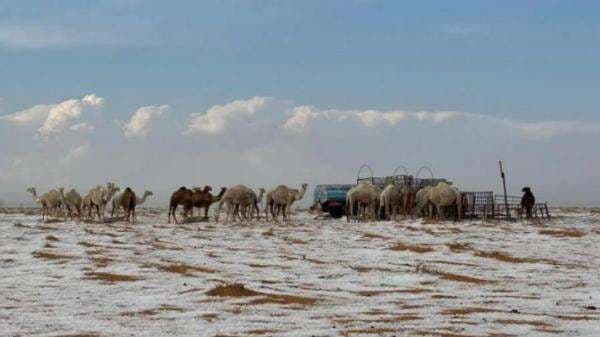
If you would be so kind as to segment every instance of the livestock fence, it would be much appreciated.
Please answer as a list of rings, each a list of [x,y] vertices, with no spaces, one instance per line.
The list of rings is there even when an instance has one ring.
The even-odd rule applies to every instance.
[[[521,220],[527,215],[523,213],[521,206],[521,198],[516,196],[507,196],[506,198],[502,195],[497,195],[492,191],[462,191],[463,217],[467,219],[472,219],[514,221]],[[407,169],[403,166],[399,166],[392,175],[383,177],[375,177],[371,167],[366,164],[360,167],[357,176],[357,184],[363,182],[368,182],[382,189],[391,184],[403,186],[411,186],[413,191],[417,191],[427,186],[434,186],[441,182],[453,183],[443,178],[436,178],[430,168],[426,166],[421,167],[414,176],[409,174]],[[532,210],[532,215],[535,220],[552,220],[547,202],[535,204]],[[357,215],[349,215],[349,220],[358,220]],[[426,178],[420,177],[422,172],[427,172],[430,176]]]
[[[523,213],[521,205],[521,198],[516,196],[506,196],[506,200],[503,195],[495,195],[495,208],[494,219],[509,221],[515,221],[523,219],[527,215]],[[551,216],[549,210],[548,202],[534,204],[532,211],[532,217],[536,220],[551,220]]]

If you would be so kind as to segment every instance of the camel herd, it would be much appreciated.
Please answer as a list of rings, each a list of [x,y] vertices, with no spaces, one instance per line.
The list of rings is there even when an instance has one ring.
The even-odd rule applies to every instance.
[[[266,193],[266,202],[264,210],[265,218],[277,219],[280,214],[284,220],[288,220],[291,207],[294,202],[302,199],[307,190],[308,184],[302,184],[301,189],[294,189],[281,184],[268,192],[262,187],[256,192],[244,185],[236,185],[229,188],[222,187],[218,195],[213,195],[211,186],[190,189],[182,187],[172,193],[169,204],[168,219],[169,224],[172,216],[175,223],[178,223],[176,213],[178,206],[182,205],[184,218],[193,216],[194,208],[198,209],[199,215],[204,209],[204,218],[208,218],[209,207],[214,203],[218,203],[215,220],[219,222],[219,215],[224,205],[226,214],[225,222],[232,220],[249,221],[255,218],[260,220],[260,212],[259,205]],[[119,217],[120,210],[123,209],[125,221],[135,223],[135,207],[142,204],[154,193],[146,190],[140,199],[131,188],[127,187],[120,193],[120,188],[113,183],[109,182],[104,186],[99,185],[90,189],[88,193],[83,197],[73,188],[65,194],[64,188],[53,189],[39,196],[35,188],[28,188],[27,191],[32,194],[34,201],[42,207],[42,221],[51,215],[56,216],[62,215],[66,218],[67,214],[72,219],[76,216],[81,220],[86,213],[88,219],[105,222],[106,207],[112,202],[111,217]]]
[[[291,188],[285,185],[280,185],[268,191],[261,187],[256,191],[244,185],[240,184],[227,188],[223,186],[217,195],[213,195],[211,186],[190,189],[181,187],[172,193],[169,203],[168,216],[168,224],[172,219],[177,223],[176,211],[182,205],[184,218],[192,217],[195,207],[207,220],[210,206],[217,202],[215,221],[219,221],[220,213],[225,205],[225,222],[234,221],[249,221],[260,218],[260,205],[266,197],[264,209],[265,219],[277,221],[280,214],[283,221],[288,221],[292,204],[303,198],[307,190],[308,184],[302,184],[300,189]],[[346,210],[348,215],[364,220],[377,220],[382,216],[393,220],[402,215],[423,215],[431,217],[435,215],[440,219],[444,217],[448,210],[454,210],[459,221],[462,214],[462,194],[455,188],[444,182],[422,188],[417,191],[410,185],[389,185],[383,191],[376,185],[366,182],[362,182],[348,190],[346,197]],[[124,213],[124,220],[135,223],[135,209],[154,194],[146,190],[140,199],[131,188],[127,187],[120,193],[120,188],[109,181],[105,186],[94,186],[83,198],[74,188],[67,192],[62,188],[55,189],[38,196],[35,188],[28,188],[34,199],[42,208],[42,220],[51,215],[68,214],[71,219],[76,215],[80,220],[86,212],[89,219],[104,222],[107,205],[112,202],[111,217],[118,216],[122,209]]]
[[[181,187],[173,193],[170,199],[168,217],[169,224],[172,216],[176,224],[178,222],[175,214],[179,205],[183,206],[183,211],[184,217],[187,217],[194,207],[205,208],[205,212],[204,216],[208,218],[208,209],[212,203],[218,203],[215,219],[218,223],[222,208],[225,206],[226,215],[225,222],[232,220],[249,221],[255,218],[260,219],[260,213],[259,204],[261,203],[266,191],[264,188],[259,188],[258,193],[244,185],[240,184],[228,188],[222,187],[219,195],[215,196],[209,192],[213,189],[209,186],[205,186],[204,189],[189,189],[185,187]],[[306,192],[308,185],[303,183],[300,189],[294,189],[281,184],[266,193],[266,201],[264,210],[266,220],[269,220],[269,214],[275,221],[281,213],[283,220],[289,220],[289,214],[291,207],[294,202],[302,199]]]
[[[65,194],[64,188],[53,189],[43,194],[38,196],[36,189],[32,187],[27,189],[27,192],[31,193],[35,202],[41,206],[42,210],[42,220],[52,215],[57,216],[61,214],[66,217],[67,213],[72,220],[75,215],[81,220],[87,210],[87,218],[94,219],[94,211],[99,221],[104,222],[104,215],[108,204],[112,199],[112,216],[116,212],[118,216],[119,209],[124,209],[126,220],[135,222],[135,207],[144,203],[148,197],[152,195],[152,191],[145,191],[143,198],[138,198],[131,188],[127,187],[122,193],[118,194],[121,189],[113,183],[109,182],[104,186],[96,186],[90,189],[88,193],[83,197],[73,188]]]
[[[458,190],[445,182],[441,182],[434,186],[426,186],[416,191],[410,184],[404,185],[388,185],[383,191],[377,186],[367,182],[361,182],[346,193],[346,209],[348,215],[357,217],[362,220],[376,220],[381,216],[394,219],[401,215],[413,215],[420,214],[431,217],[435,215],[440,219],[444,218],[448,210],[454,209],[459,221],[462,216],[462,196]]]

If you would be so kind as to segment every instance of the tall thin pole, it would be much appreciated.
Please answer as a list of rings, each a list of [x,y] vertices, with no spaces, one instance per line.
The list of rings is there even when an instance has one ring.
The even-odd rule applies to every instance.
[[[502,161],[499,161],[499,164],[501,176],[503,183],[503,188],[505,205],[506,213],[507,220],[510,220],[510,213],[508,201],[506,185],[506,181],[505,174],[503,170],[503,165]]]

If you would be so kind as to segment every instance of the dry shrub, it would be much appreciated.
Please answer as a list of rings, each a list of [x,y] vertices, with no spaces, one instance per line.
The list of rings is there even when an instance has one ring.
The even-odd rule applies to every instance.
[[[429,246],[419,245],[412,245],[400,242],[398,242],[395,246],[391,247],[390,250],[399,251],[409,251],[417,253],[427,253],[432,252],[435,250]]]
[[[555,237],[581,237],[585,236],[585,233],[579,230],[575,229],[549,229],[547,230],[541,230],[540,229],[539,234],[549,235]]]
[[[132,275],[122,275],[109,273],[95,272],[89,272],[85,274],[85,279],[90,280],[97,280],[106,282],[110,283],[123,282],[132,282],[140,280],[140,278],[136,276]]]

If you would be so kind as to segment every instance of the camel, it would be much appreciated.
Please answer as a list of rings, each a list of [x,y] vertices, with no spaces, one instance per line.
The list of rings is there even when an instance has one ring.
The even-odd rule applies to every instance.
[[[222,187],[218,195],[216,197],[209,192],[213,189],[209,186],[205,186],[204,190],[194,189],[193,206],[198,208],[200,213],[202,208],[204,208],[204,217],[208,219],[208,213],[210,206],[214,203],[219,201],[225,193],[227,189],[226,187]]]
[[[119,206],[122,202],[121,203],[124,193],[124,192],[115,196],[112,200],[111,218],[115,216],[115,211],[117,218],[119,215]],[[143,204],[147,199],[148,197],[153,195],[153,191],[146,190],[143,195],[142,198],[140,198],[136,196],[136,207]]]
[[[88,193],[89,198],[90,216],[94,207],[96,209],[96,213],[99,221],[104,222],[104,216],[107,204],[120,189],[110,182],[106,182],[106,188],[99,185],[91,189]]]
[[[223,204],[226,204],[227,209],[225,223],[227,223],[233,214],[233,220],[235,221],[237,215],[235,211],[240,209],[245,210],[249,206],[255,201],[254,193],[251,189],[244,185],[239,184],[229,188],[225,192],[219,201],[218,206],[215,217],[215,221],[218,222],[221,209],[222,209]]]
[[[396,185],[388,185],[383,191],[380,196],[380,213],[383,213],[385,217],[389,217],[390,220],[394,220],[401,212],[401,207],[403,203],[404,188]]]
[[[251,194],[248,194],[249,200],[244,200],[244,205],[236,204],[235,206],[234,213],[234,217],[239,216],[238,212],[241,206],[242,207],[241,212],[245,220],[250,220],[250,222],[256,213],[257,220],[260,220],[260,210],[258,205],[262,202],[262,199],[265,192],[265,188],[259,188],[259,194],[257,195],[253,190]]]
[[[83,214],[87,210],[88,215],[87,213],[88,218],[91,218],[91,212],[92,210],[91,197],[89,193],[82,198],[81,208]]]
[[[73,219],[73,213],[76,212],[80,221],[81,219],[82,211],[81,207],[82,203],[82,199],[79,193],[75,189],[71,189],[65,196],[64,192],[64,188],[60,186],[59,193],[61,202],[65,207],[72,221]]]
[[[444,218],[444,209],[448,207],[456,207],[456,214],[459,221],[462,219],[462,195],[457,189],[444,182],[440,182],[434,187],[432,187],[422,194],[419,199],[419,203],[417,206],[417,211],[421,211],[426,205],[429,202],[434,205],[436,210],[438,219],[441,220]]]
[[[127,187],[120,196],[118,201],[117,208],[123,208],[125,213],[125,219],[129,222],[135,223],[135,210],[138,199],[135,194],[131,188]],[[130,220],[132,216],[133,220]]]
[[[409,215],[412,214],[412,209],[414,205],[415,196],[415,192],[413,188],[412,181],[413,180],[409,180],[402,188],[402,205],[401,214],[405,215]]]
[[[27,189],[28,192],[32,194],[35,202],[41,205],[42,209],[42,222],[46,218],[52,213],[56,213],[60,210],[61,204],[59,192],[53,189],[46,193],[45,193],[39,197],[37,195],[36,189],[32,187]]]
[[[302,199],[306,192],[308,185],[303,183],[300,190],[296,189],[292,189],[284,185],[280,185],[267,193],[267,201],[265,207],[265,215],[268,222],[268,212],[270,211],[274,220],[276,220],[280,210],[282,213],[282,217],[284,221],[289,221],[289,213],[294,202]],[[275,212],[277,209],[277,215]]]
[[[381,192],[380,188],[367,182],[362,182],[352,188],[347,192],[346,199],[346,204],[347,220],[349,221],[349,216],[357,215],[364,220],[370,219],[375,220],[376,218]],[[358,214],[356,211],[355,206],[358,206]]]
[[[194,192],[193,191],[182,186],[176,191],[172,195],[170,199],[168,217],[168,224],[171,220],[171,216],[172,214],[175,224],[179,223],[178,222],[175,214],[179,205],[182,205],[184,209],[184,217],[188,217],[188,212],[192,210],[193,212],[193,196]]]
[[[417,216],[422,212],[425,217],[433,217],[434,213],[432,208],[433,206],[429,199],[429,192],[434,187],[430,186],[426,186],[417,191],[415,195],[415,202],[418,207],[414,209]]]

